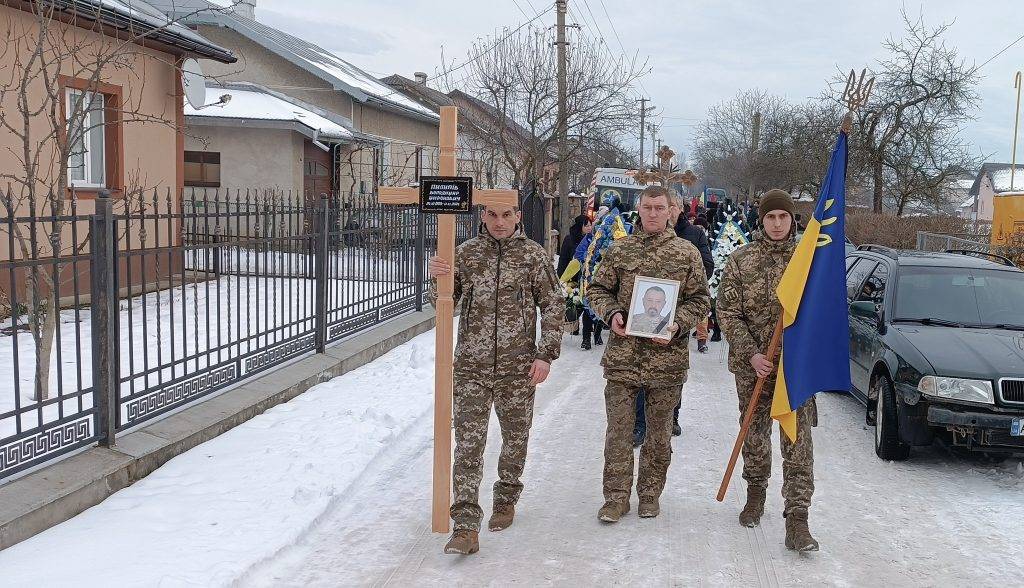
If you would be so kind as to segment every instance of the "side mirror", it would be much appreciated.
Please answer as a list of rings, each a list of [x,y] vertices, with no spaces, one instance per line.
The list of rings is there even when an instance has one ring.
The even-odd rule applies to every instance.
[[[874,302],[868,301],[855,301],[850,306],[850,312],[851,316],[873,320],[877,320],[879,315]]]

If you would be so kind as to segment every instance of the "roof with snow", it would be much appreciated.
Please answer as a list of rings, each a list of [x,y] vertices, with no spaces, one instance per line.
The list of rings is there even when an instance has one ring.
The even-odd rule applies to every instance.
[[[231,100],[225,105],[209,106],[198,111],[186,102],[184,113],[190,124],[211,124],[215,122],[235,121],[240,123],[257,121],[257,128],[260,122],[269,123],[263,126],[274,128],[289,128],[315,140],[346,143],[354,139],[356,134],[339,120],[333,120],[324,114],[316,113],[312,107],[252,84],[228,84],[223,86],[207,85],[207,92],[214,95],[231,94]]]
[[[395,74],[384,78],[382,77],[380,81],[398,90],[415,99],[419,102],[433,111],[438,111],[440,107],[456,105],[454,100],[446,94],[417,81],[405,77],[398,74]]]
[[[994,192],[998,193],[1009,192],[1015,192],[1024,190],[1024,164],[1016,168],[1011,184],[1011,174],[1012,170],[1009,168],[999,170],[992,172],[991,176]]]
[[[73,14],[75,18],[84,18],[118,30],[130,30],[132,36],[137,37],[140,43],[154,42],[175,47],[184,53],[211,59],[225,63],[233,63],[238,59],[229,51],[211,42],[201,35],[178,22],[174,22],[162,11],[142,0],[69,0],[62,2],[54,2],[53,7],[55,11]]]
[[[984,163],[975,178],[973,184],[970,189],[969,194],[973,196],[979,194],[982,179],[987,176],[992,180],[995,192],[1006,191],[1009,187],[1009,171],[1012,165],[1008,163]],[[1005,188],[1000,190],[995,180],[995,174],[1005,170],[1006,172]],[[1019,189],[1024,186],[1021,182],[1024,178],[1018,177],[1015,183]],[[1022,164],[1021,168],[1024,168]]]
[[[179,19],[188,24],[205,24],[225,27],[235,31],[261,46],[330,84],[333,89],[346,93],[361,102],[429,121],[436,121],[440,118],[433,111],[378,80],[368,73],[319,46],[241,15],[230,9],[206,0],[152,0],[155,5],[173,18]]]

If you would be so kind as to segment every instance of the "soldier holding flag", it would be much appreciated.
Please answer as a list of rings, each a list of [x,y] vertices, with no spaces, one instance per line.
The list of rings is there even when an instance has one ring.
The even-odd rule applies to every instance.
[[[782,312],[775,292],[795,251],[794,201],[786,191],[774,189],[762,195],[759,213],[762,232],[756,235],[754,242],[735,251],[728,260],[718,292],[717,314],[723,331],[730,344],[729,367],[735,377],[741,415],[748,408],[758,377],[766,378],[765,389],[771,390],[775,387],[774,364],[763,355]],[[812,398],[797,411],[798,438],[795,443],[782,434],[784,516],[786,520],[786,545],[802,551],[817,550],[818,545],[808,529],[808,511],[814,489],[811,427],[815,425],[817,417],[815,404]],[[740,524],[747,527],[757,526],[763,513],[767,486],[771,472],[772,398],[764,394],[758,401],[748,435],[743,445],[743,477],[747,482],[747,502],[739,516]]]

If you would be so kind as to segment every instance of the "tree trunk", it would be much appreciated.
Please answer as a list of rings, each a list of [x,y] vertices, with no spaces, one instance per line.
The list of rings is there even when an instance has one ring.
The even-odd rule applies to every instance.
[[[873,163],[873,212],[878,213],[882,213],[883,193],[884,195],[883,163],[881,157],[877,157]]]
[[[36,315],[33,328],[38,330],[34,333],[36,339],[35,380],[32,401],[42,401],[50,398],[50,378],[51,360],[59,311],[56,305],[56,301],[52,295],[43,306],[38,307],[33,311]],[[45,313],[42,318],[42,323],[40,326],[38,318],[39,313]]]

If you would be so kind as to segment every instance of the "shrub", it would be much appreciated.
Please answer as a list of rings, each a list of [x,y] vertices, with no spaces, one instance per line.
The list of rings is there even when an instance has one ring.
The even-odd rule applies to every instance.
[[[900,249],[915,249],[917,244],[917,233],[921,231],[942,234],[956,235],[966,233],[968,228],[965,219],[948,216],[911,216],[899,217],[887,214],[880,214],[848,207],[846,221],[846,235],[855,245],[874,244]],[[797,204],[797,212],[801,215],[802,223],[813,214],[813,203],[802,202]]]

